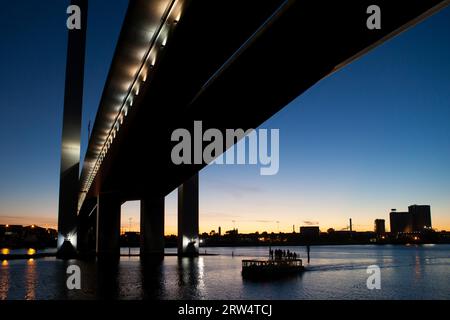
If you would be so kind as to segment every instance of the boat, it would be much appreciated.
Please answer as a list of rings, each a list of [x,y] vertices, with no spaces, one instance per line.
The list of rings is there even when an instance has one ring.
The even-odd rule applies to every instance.
[[[266,260],[242,260],[242,276],[248,278],[268,278],[287,275],[297,274],[305,270],[301,259],[270,259]]]

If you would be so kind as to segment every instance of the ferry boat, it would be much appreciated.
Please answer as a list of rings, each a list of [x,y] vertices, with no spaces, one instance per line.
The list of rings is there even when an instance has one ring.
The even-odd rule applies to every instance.
[[[302,272],[305,270],[301,259],[271,259],[267,260],[242,260],[242,276],[248,278],[252,277],[253,278],[267,278],[286,275],[290,275]]]

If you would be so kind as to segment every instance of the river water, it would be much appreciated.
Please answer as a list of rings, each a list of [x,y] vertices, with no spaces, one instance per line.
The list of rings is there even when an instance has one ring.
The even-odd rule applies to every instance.
[[[450,299],[450,245],[394,246],[357,245],[353,246],[311,246],[311,264],[306,263],[306,251],[304,247],[281,247],[297,252],[304,261],[307,271],[302,274],[276,280],[254,281],[245,280],[241,276],[241,259],[268,257],[268,248],[260,247],[216,248],[201,248],[201,253],[218,254],[197,257],[193,259],[168,256],[162,261],[141,262],[138,257],[122,257],[119,262],[101,261],[61,261],[54,258],[2,261],[0,268],[0,299],[201,299]],[[81,272],[81,290],[68,290],[66,285],[67,267],[72,264],[79,265]],[[366,283],[369,275],[366,268],[372,264],[380,267],[380,277],[381,289],[368,290]],[[128,248],[122,248],[122,253],[128,253]],[[167,253],[174,253],[175,249],[168,249]],[[136,249],[131,249],[131,253],[137,253]]]

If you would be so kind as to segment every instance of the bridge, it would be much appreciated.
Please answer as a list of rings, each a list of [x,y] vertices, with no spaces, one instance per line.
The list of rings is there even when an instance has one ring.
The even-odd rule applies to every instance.
[[[119,255],[120,207],[126,201],[141,200],[141,255],[162,255],[164,251],[164,197],[178,187],[178,254],[190,256],[198,254],[199,192],[198,172],[208,164],[176,165],[171,161],[171,133],[179,127],[193,132],[194,121],[201,120],[205,129],[256,128],[317,82],[350,63],[372,49],[435,13],[449,4],[449,0],[348,1],[254,0],[132,0],[129,4],[90,137],[86,154],[79,175],[81,114],[87,6],[87,0],[71,0],[82,9],[82,26],[80,30],[69,30],[60,186],[58,250],[70,244],[80,252],[94,252],[98,255]],[[366,22],[369,16],[367,8],[375,3],[381,10],[381,28],[368,28]]]

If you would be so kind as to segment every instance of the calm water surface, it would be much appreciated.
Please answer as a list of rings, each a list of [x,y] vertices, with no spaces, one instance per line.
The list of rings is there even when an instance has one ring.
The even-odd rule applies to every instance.
[[[51,258],[31,260],[3,261],[0,267],[0,299],[158,299],[450,299],[450,245],[396,246],[312,246],[311,251],[311,262],[307,267],[308,271],[300,275],[273,281],[249,281],[241,278],[241,259],[267,256],[268,249],[261,247],[233,248],[206,248],[207,253],[214,253],[218,256],[203,256],[193,259],[168,256],[162,261],[141,262],[138,257],[123,257],[116,263],[108,261],[89,262],[73,260],[65,262]],[[78,264],[82,272],[82,290],[66,290],[66,269],[69,264]],[[366,271],[368,265],[378,265],[381,269],[381,290],[368,290],[366,284],[368,275]],[[305,247],[282,247],[298,253],[305,259]],[[123,248],[123,253],[128,253],[128,248]],[[201,248],[201,253],[205,253],[205,248]],[[137,253],[136,249],[131,249],[132,253]],[[169,249],[168,252],[175,252],[175,249]]]

